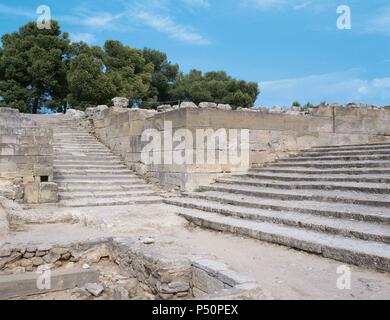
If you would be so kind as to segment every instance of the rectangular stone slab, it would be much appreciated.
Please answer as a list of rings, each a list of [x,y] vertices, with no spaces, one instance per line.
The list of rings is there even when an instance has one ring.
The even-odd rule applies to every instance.
[[[94,283],[98,282],[99,272],[91,269],[86,270],[82,269],[68,269],[70,270],[52,271],[51,274],[51,285],[49,289],[39,289],[37,285],[37,279],[43,275],[39,273],[26,273],[11,275],[4,275],[0,276],[0,299],[2,300],[22,296],[41,294],[49,292],[65,290],[83,286],[88,283]]]

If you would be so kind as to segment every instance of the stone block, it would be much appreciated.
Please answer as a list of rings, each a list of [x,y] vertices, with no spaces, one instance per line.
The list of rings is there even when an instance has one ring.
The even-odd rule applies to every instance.
[[[83,286],[89,283],[94,283],[98,282],[99,272],[91,269],[68,269],[70,270],[54,271],[50,271],[47,275],[50,280],[49,282],[43,282],[43,274],[37,273],[27,273],[11,275],[4,275],[0,276],[0,299],[7,299],[15,297],[21,297],[38,294],[41,294],[49,292],[65,290]]]

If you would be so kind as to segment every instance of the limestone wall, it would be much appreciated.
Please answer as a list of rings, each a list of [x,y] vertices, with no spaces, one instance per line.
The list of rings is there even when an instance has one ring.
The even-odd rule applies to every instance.
[[[34,122],[19,114],[17,110],[4,108],[0,108],[0,184],[3,186],[3,190],[7,188],[6,196],[14,200],[24,201],[30,203],[53,202],[57,201],[57,186],[53,182],[53,163],[52,130],[45,128],[38,127]]]
[[[160,113],[144,110],[115,109],[111,108],[92,116],[92,123],[98,138],[126,161],[130,167],[167,187],[178,187],[184,190],[194,189],[201,184],[209,183],[220,174],[233,172],[244,173],[252,166],[258,166],[276,159],[313,146],[351,144],[390,141],[390,110],[376,108],[348,107],[328,107],[313,109],[309,115],[294,115],[282,113],[273,113],[263,110],[237,111],[213,109],[184,108]],[[172,124],[172,134],[182,135],[184,128],[190,137],[184,143],[177,141],[171,145],[163,143],[160,149],[155,149],[152,155],[161,159],[165,153],[181,152],[195,160],[191,163],[181,164],[175,163],[145,164],[143,151],[148,142],[142,141],[142,133],[149,129],[157,130],[160,134],[162,142],[167,131],[166,123]],[[191,141],[199,129],[212,129],[216,131],[220,128],[229,130],[237,129],[238,134],[248,132],[248,142],[244,137],[233,139],[228,134],[227,145],[216,144],[212,152],[217,154],[215,163],[197,163],[195,159],[202,153],[206,153],[213,146],[205,145],[202,151],[195,142]],[[227,162],[219,162],[219,152],[226,150],[243,158],[247,152],[249,159],[238,164],[229,158]],[[236,140],[238,145],[231,144],[232,140]]]

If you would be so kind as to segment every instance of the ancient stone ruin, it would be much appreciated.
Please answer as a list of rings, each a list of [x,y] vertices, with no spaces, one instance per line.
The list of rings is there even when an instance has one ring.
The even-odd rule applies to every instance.
[[[308,110],[250,109],[233,110],[229,105],[185,102],[175,106],[163,105],[154,110],[128,109],[129,100],[115,97],[112,107],[98,106],[85,111],[69,110],[66,115],[23,115],[14,110],[0,108],[0,299],[160,299],[164,300],[220,297],[266,299],[278,298],[257,270],[251,268],[253,261],[243,271],[235,261],[249,259],[252,252],[267,245],[275,252],[293,247],[293,252],[279,251],[282,257],[297,257],[302,252],[313,253],[321,257],[306,255],[302,259],[331,267],[345,263],[371,279],[385,279],[390,271],[390,164],[390,110],[366,105],[328,105]],[[376,295],[389,295],[390,286],[383,281]],[[45,282],[45,275],[51,279],[51,287],[37,286],[38,281]],[[220,248],[227,248],[243,256],[236,259]],[[324,286],[328,275],[322,274]]]

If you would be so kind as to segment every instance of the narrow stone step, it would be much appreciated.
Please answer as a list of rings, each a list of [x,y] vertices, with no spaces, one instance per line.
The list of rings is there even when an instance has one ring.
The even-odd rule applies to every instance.
[[[297,189],[308,190],[312,189],[319,190],[334,190],[351,191],[386,194],[390,194],[390,183],[368,183],[346,182],[336,182],[316,181],[308,182],[297,180],[293,180],[286,182],[282,182],[272,179],[258,179],[242,176],[232,177],[226,178],[219,178],[215,180],[218,183],[234,185],[234,184],[239,185],[261,187],[268,187],[282,189],[288,189],[293,190]]]
[[[122,161],[118,159],[119,160],[112,160],[114,159],[106,160],[96,160],[92,161],[88,159],[80,160],[60,160],[54,159],[53,162],[55,167],[62,168],[66,168],[76,166],[80,166],[84,167],[85,166],[89,168],[89,167],[94,166],[108,166],[112,167],[113,165],[115,166],[119,166],[124,165]]]
[[[309,200],[331,202],[336,202],[374,206],[378,206],[390,208],[390,198],[388,195],[380,194],[369,194],[361,192],[336,191],[316,190],[285,190],[272,188],[250,187],[235,185],[214,184],[210,186],[201,186],[200,189],[206,191],[213,191],[247,195],[263,198],[268,198],[284,200]]]
[[[256,173],[250,172],[244,176],[249,178],[264,179],[271,179],[279,181],[293,181],[297,180],[302,181],[312,181],[345,182],[368,183],[390,183],[390,175],[373,175],[368,174],[354,175],[344,175],[340,174],[336,175],[323,175],[315,174],[305,175],[301,173],[290,172],[281,174],[273,173]]]
[[[365,147],[371,147],[382,146],[386,146],[390,147],[390,141],[388,142],[384,141],[386,142],[375,143],[359,144],[338,145],[330,146],[315,146],[311,148],[313,149],[326,150],[330,149],[339,148],[346,148]]]
[[[97,175],[89,176],[85,175],[79,176],[81,175],[67,176],[54,176],[54,181],[57,182],[62,182],[66,183],[75,182],[80,183],[80,181],[98,181],[102,183],[106,183],[109,182],[106,180],[127,181],[137,181],[141,180],[137,176],[129,174],[130,175]]]
[[[331,218],[290,211],[277,211],[256,209],[224,204],[207,200],[201,201],[189,198],[169,198],[164,201],[169,204],[178,206],[180,207],[221,214],[223,215],[263,222],[267,222],[295,227],[314,231],[334,234],[357,239],[381,242],[390,244],[390,227],[382,224]]]
[[[58,170],[54,169],[54,175],[58,177],[61,176],[86,175],[122,175],[124,174],[133,175],[133,173],[129,171],[130,170],[125,167],[113,167],[109,168],[105,168],[95,169],[91,168],[71,169]]]
[[[308,157],[329,156],[362,156],[375,154],[378,155],[385,155],[389,154],[390,150],[390,149],[379,149],[374,151],[370,150],[364,150],[352,151],[353,150],[346,151],[330,151],[322,152],[315,150],[307,150],[300,153],[301,156]]]
[[[312,231],[304,230],[298,228],[263,222],[259,222],[224,216],[213,213],[199,212],[191,213],[180,213],[180,215],[189,221],[201,227],[207,228],[218,231],[229,232],[241,236],[249,237],[263,241],[274,243],[313,253],[319,254],[325,257],[352,264],[365,267],[390,272],[390,248],[388,244],[349,238]]]
[[[335,203],[330,202],[325,204],[323,202],[311,200],[302,201],[296,200],[281,200],[241,195],[216,192],[183,193],[188,197],[198,199],[214,201],[220,203],[260,209],[282,211],[291,211],[345,219],[350,219],[369,222],[382,223],[390,225],[390,210],[386,208],[379,208],[368,206],[353,204]]]
[[[69,170],[74,171],[79,171],[92,170],[96,171],[103,170],[113,170],[113,168],[118,169],[122,169],[128,171],[127,167],[123,164],[119,162],[114,163],[110,162],[106,162],[106,164],[94,164],[92,163],[88,165],[89,164],[54,164],[54,171],[57,172],[61,171],[62,172],[68,172]]]
[[[375,160],[367,161],[326,161],[314,160],[310,162],[304,162],[288,161],[273,163],[270,165],[271,167],[290,168],[298,167],[305,168],[320,168],[318,169],[327,168],[390,168],[390,161],[373,161]]]
[[[309,157],[296,156],[292,157],[278,160],[278,162],[301,162],[324,161],[351,161],[382,160],[390,160],[390,150],[388,154],[378,155],[377,154],[373,155],[358,155],[352,156],[348,155],[342,156],[322,156],[324,155]]]
[[[307,175],[314,174],[322,174],[326,175],[330,174],[355,175],[365,174],[386,175],[390,175],[390,169],[385,168],[375,169],[371,168],[363,169],[358,168],[338,169],[311,169],[303,167],[280,168],[276,167],[268,166],[270,167],[258,168],[250,169],[250,172],[258,172],[263,173],[267,172],[278,173],[296,173],[309,174]]]
[[[79,184],[72,184],[59,187],[59,192],[65,193],[66,192],[93,192],[97,191],[108,192],[119,191],[119,192],[123,191],[140,190],[149,190],[150,186],[149,185],[145,183],[141,183],[135,184],[130,183],[126,185],[121,184],[121,185],[116,184],[114,185],[109,185],[91,184],[87,185]]]
[[[76,155],[61,155],[63,156],[56,155],[55,159],[54,160],[55,162],[70,161],[76,161],[74,162],[83,161],[103,161],[108,162],[112,160],[116,160],[119,161],[120,159],[119,157],[114,155],[104,156],[92,156],[84,154],[80,155],[80,154]]]
[[[72,188],[75,186],[83,186],[98,187],[102,185],[102,181],[104,186],[110,186],[115,185],[115,186],[119,185],[123,187],[128,186],[136,185],[144,183],[143,180],[136,176],[133,177],[124,179],[106,179],[98,180],[100,179],[93,180],[85,179],[87,178],[73,179],[69,178],[69,179],[56,180],[54,181],[58,183],[59,187],[68,188]]]
[[[390,144],[382,144],[378,145],[352,145],[336,147],[328,146],[330,147],[314,147],[310,150],[314,151],[318,152],[318,151],[326,153],[326,152],[341,151],[372,151],[390,148]]]
[[[140,197],[131,197],[111,199],[90,199],[92,198],[86,199],[68,200],[64,200],[60,201],[60,206],[67,207],[85,207],[106,206],[129,205],[155,204],[162,203],[162,198],[158,196],[144,196]]]
[[[88,199],[94,199],[111,198],[111,199],[131,197],[139,197],[152,195],[156,195],[155,191],[148,190],[144,190],[140,190],[124,191],[112,191],[114,192],[106,191],[81,192],[72,191],[68,192],[60,192],[59,196],[60,200],[67,200]]]

